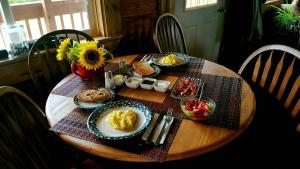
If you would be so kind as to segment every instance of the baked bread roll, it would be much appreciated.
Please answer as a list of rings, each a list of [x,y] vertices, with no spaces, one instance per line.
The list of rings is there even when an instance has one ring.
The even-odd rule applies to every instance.
[[[101,89],[89,89],[83,90],[79,93],[77,95],[78,100],[86,102],[98,102],[105,101],[111,98],[111,94],[108,90],[104,88],[99,88]]]
[[[148,62],[142,61],[144,62],[134,62],[133,64],[133,68],[136,73],[142,76],[148,76],[154,73],[155,73],[155,71]]]

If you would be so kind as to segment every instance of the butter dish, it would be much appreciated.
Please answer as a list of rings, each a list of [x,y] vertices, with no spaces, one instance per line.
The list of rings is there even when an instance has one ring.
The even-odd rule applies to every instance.
[[[138,88],[142,80],[141,78],[135,77],[129,77],[125,82],[126,86],[130,88],[136,88],[134,89]]]

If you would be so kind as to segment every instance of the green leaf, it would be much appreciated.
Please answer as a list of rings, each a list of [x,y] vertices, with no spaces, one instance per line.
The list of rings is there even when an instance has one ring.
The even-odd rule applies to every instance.
[[[272,6],[276,11],[276,16],[274,18],[275,21],[277,26],[281,29],[285,31],[292,32],[293,32],[295,28],[294,26],[296,26],[299,21],[300,23],[300,17],[293,14],[293,12],[291,6],[289,6],[286,8],[280,8],[276,6]]]

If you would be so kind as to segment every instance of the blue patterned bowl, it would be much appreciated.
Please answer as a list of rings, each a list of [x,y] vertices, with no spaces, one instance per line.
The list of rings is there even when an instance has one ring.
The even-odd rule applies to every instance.
[[[165,52],[167,53],[162,53],[155,55],[152,59],[153,64],[155,64],[162,67],[166,67],[169,68],[181,66],[185,65],[189,62],[190,58],[188,55],[181,53],[169,52]],[[181,59],[181,63],[177,64],[163,64],[159,61],[163,58],[169,55],[172,54],[176,55],[176,56],[180,61]]]
[[[98,108],[92,112],[88,118],[87,122],[87,126],[90,132],[91,132],[95,135],[101,138],[111,140],[118,140],[127,139],[135,136],[143,132],[144,130],[149,124],[152,118],[152,111],[147,107],[140,103],[122,100],[120,101],[110,102],[101,107]],[[109,114],[114,110],[128,111],[126,110],[131,109],[137,113],[137,121],[133,130],[129,131],[118,130],[111,127],[107,119]]]

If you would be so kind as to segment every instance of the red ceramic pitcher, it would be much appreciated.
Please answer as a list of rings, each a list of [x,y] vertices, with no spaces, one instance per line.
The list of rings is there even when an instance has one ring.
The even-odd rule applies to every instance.
[[[100,69],[94,70],[95,69],[88,70],[84,67],[78,63],[76,62],[72,62],[71,66],[71,70],[73,74],[74,73],[79,76],[84,80],[93,80],[94,77],[98,75],[102,72],[103,72],[103,67],[99,68]]]

